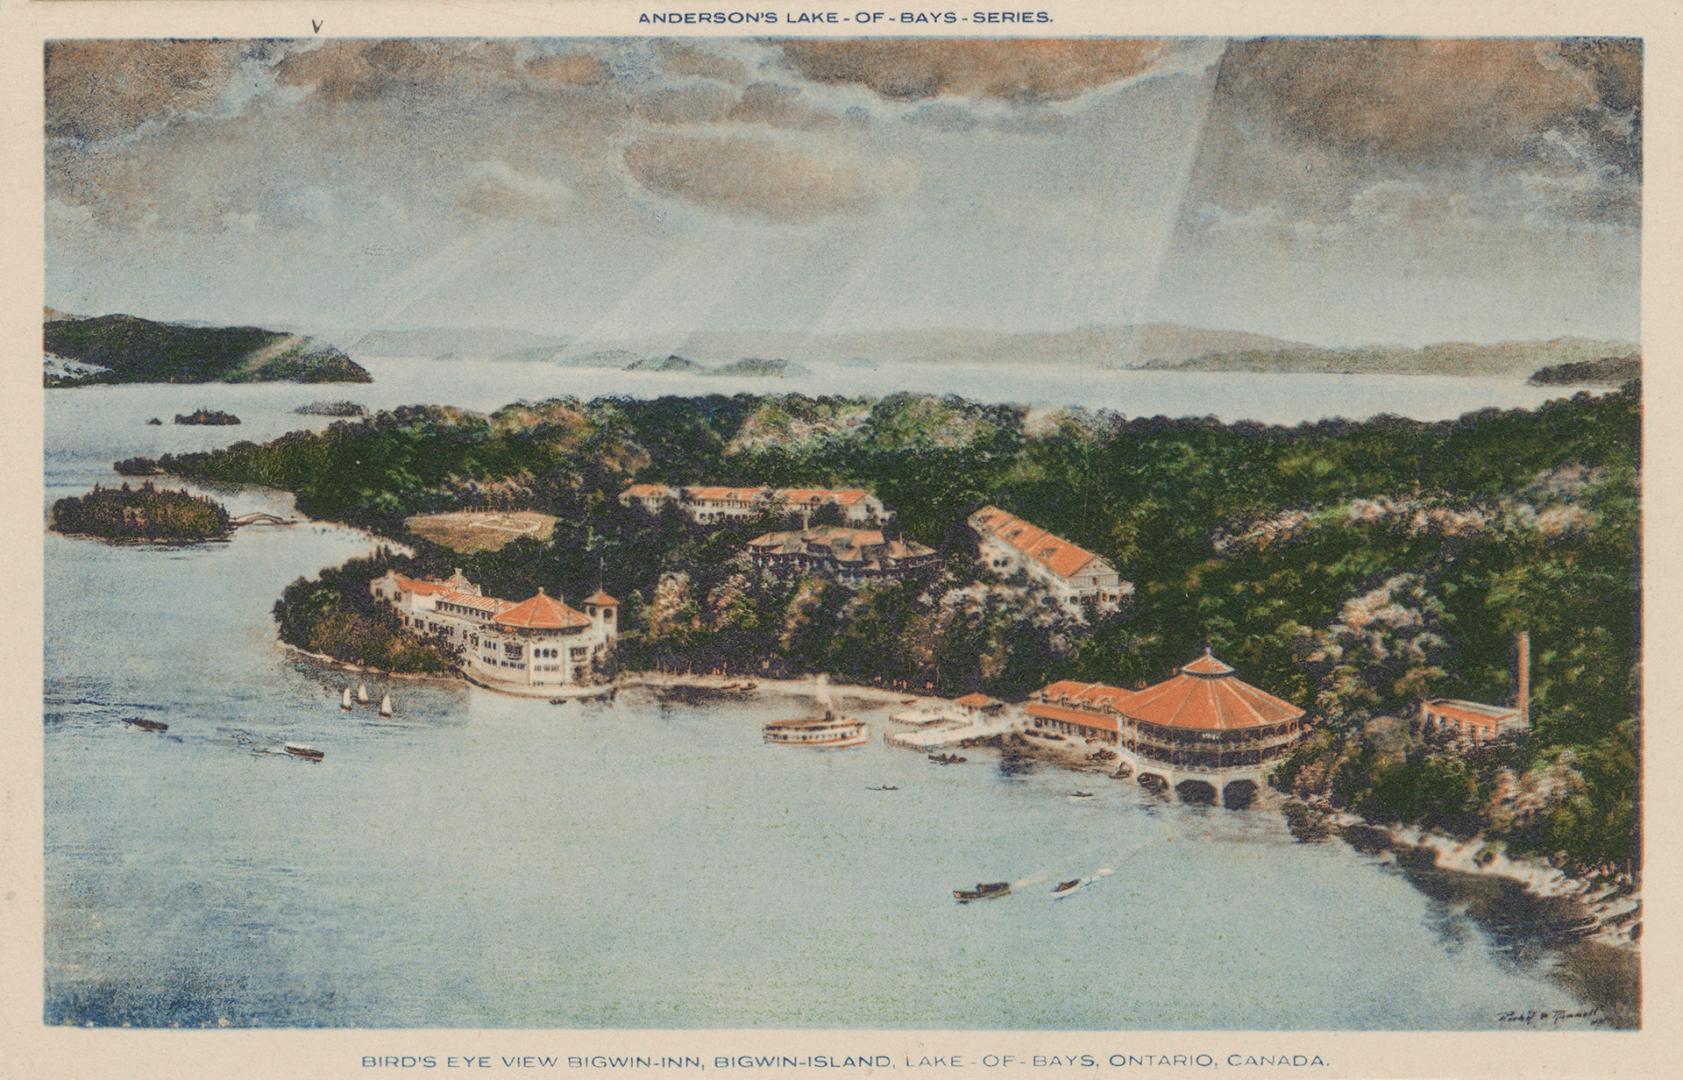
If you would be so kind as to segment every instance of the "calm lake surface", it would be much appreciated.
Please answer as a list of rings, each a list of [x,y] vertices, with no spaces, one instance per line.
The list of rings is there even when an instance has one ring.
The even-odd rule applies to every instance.
[[[790,702],[683,704],[628,691],[613,704],[551,706],[454,685],[392,684],[397,719],[339,711],[335,699],[349,676],[292,659],[276,644],[269,610],[285,583],[369,550],[364,534],[313,524],[242,531],[227,543],[166,550],[46,537],[46,1018],[50,1023],[325,1026],[1410,1029],[1487,1028],[1507,1009],[1583,1007],[1548,975],[1548,954],[1500,945],[1458,911],[1426,898],[1389,865],[1341,844],[1295,844],[1277,814],[1162,804],[1130,785],[1041,767],[1009,769],[985,753],[946,769],[881,744],[830,754],[763,745],[760,724],[793,713]],[[47,392],[47,501],[111,480],[115,457],[208,447],[329,422],[289,412],[304,401],[345,397],[376,407],[438,400],[480,409],[552,393],[772,390],[791,383],[600,373],[564,381],[534,365],[375,361],[373,386],[127,387]],[[1088,375],[1078,380],[929,386],[977,397],[1107,405],[1133,415],[1174,412],[1287,421],[1321,415],[1308,393],[1423,418],[1560,396],[1512,381],[1391,379],[1345,394],[1339,377]],[[247,422],[234,428],[172,427],[170,416],[202,406],[232,410]],[[949,890],[993,879],[1020,883],[1008,899],[957,907]],[[234,512],[291,510],[282,494],[218,491]],[[1068,899],[1049,898],[1054,882],[1114,870]],[[119,721],[139,713],[169,721],[167,735],[142,734]],[[325,750],[319,766],[276,753],[288,740]],[[884,707],[866,707],[876,737],[887,728]]]

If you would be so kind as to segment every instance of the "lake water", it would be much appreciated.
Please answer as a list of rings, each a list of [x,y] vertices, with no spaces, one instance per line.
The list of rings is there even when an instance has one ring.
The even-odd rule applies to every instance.
[[[1390,866],[1341,844],[1295,844],[1277,814],[1163,804],[1131,785],[1039,767],[1007,769],[987,754],[947,769],[881,744],[828,754],[764,745],[759,725],[792,712],[789,703],[680,704],[629,691],[612,704],[553,706],[449,684],[394,683],[395,721],[336,708],[348,676],[291,658],[276,644],[269,607],[287,582],[370,549],[366,535],[318,524],[241,531],[229,542],[174,550],[46,537],[46,1017],[51,1023],[326,1026],[1409,1029],[1490,1028],[1505,1009],[1581,1009],[1533,949],[1507,950],[1457,911],[1424,897]],[[547,385],[532,364],[457,369],[390,361],[367,387],[121,387],[47,393],[47,500],[111,480],[114,457],[212,446],[327,421],[290,415],[305,400],[344,396],[376,406],[439,400],[485,409],[521,396],[633,389],[630,385]],[[1138,412],[1280,408],[1284,420],[1291,395],[1267,380],[1229,397],[1151,377],[1119,399],[1065,398]],[[169,416],[201,406],[229,409],[248,421],[239,428],[176,428]],[[951,889],[993,879],[1020,883],[1006,899],[958,907]],[[290,509],[284,495],[250,490],[217,493],[234,511]],[[1499,398],[1466,383],[1451,413],[1532,394],[1510,385]],[[1071,898],[1051,900],[1054,882],[1114,870]],[[276,752],[288,740],[323,748],[323,764],[300,763]],[[142,734],[119,721],[139,712],[169,721],[167,735]],[[1041,384],[1046,393],[1080,393],[1082,384]],[[863,712],[880,736],[884,709]]]

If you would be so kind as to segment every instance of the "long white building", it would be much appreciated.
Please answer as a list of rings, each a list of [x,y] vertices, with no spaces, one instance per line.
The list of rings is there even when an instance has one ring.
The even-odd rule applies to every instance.
[[[1133,583],[1123,581],[1114,566],[1107,560],[997,507],[987,506],[973,513],[967,521],[980,537],[980,559],[986,566],[1005,575],[1020,570],[1046,587],[1065,609],[1079,614],[1083,600],[1091,600],[1100,611],[1113,610],[1133,591]]]
[[[391,571],[370,583],[371,594],[395,607],[405,629],[422,636],[439,635],[458,649],[464,674],[487,685],[520,688],[582,685],[595,681],[617,639],[618,601],[600,590],[584,601],[582,613],[540,589],[534,596],[518,602],[488,597],[458,570],[449,579],[438,581],[410,577]]]
[[[841,509],[844,524],[855,527],[883,524],[890,515],[880,500],[863,489],[785,488],[690,485],[680,488],[660,484],[641,483],[630,485],[618,498],[622,506],[636,506],[655,514],[668,505],[677,505],[698,524],[711,525],[729,521],[753,520],[768,512],[797,513],[834,505]]]

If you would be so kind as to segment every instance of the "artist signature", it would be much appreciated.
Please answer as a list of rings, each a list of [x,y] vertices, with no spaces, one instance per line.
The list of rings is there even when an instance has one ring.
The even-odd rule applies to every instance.
[[[1499,1014],[1496,1018],[1498,1024],[1536,1027],[1551,1026],[1558,1026],[1569,1020],[1578,1019],[1587,1019],[1595,1026],[1600,1026],[1605,1022],[1598,1007],[1590,1010],[1540,1009],[1508,1010]]]

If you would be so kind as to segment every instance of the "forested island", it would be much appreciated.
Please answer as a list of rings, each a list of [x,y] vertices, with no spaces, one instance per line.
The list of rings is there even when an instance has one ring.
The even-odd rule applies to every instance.
[[[446,407],[414,407],[209,453],[164,457],[159,466],[178,475],[288,489],[308,514],[361,525],[414,546],[406,572],[443,576],[456,564],[491,595],[586,594],[601,585],[622,600],[621,666],[743,671],[768,676],[826,672],[840,682],[926,684],[948,696],[973,690],[1015,699],[1059,677],[1131,686],[1158,679],[1208,644],[1256,683],[1313,711],[1321,729],[1274,777],[1279,788],[1378,820],[1491,838],[1589,874],[1631,875],[1637,864],[1640,388],[1634,384],[1600,397],[1583,394],[1529,411],[1486,410],[1438,424],[1389,417],[1277,427],[1201,419],[1131,418],[1073,408],[1049,412],[910,393],[881,398],[764,396],[526,401],[484,416]],[[746,539],[784,522],[769,519],[701,528],[674,507],[655,517],[616,501],[629,482],[867,487],[897,513],[890,531],[944,550],[944,563],[925,577],[853,591],[823,579],[776,581],[753,574],[743,553]],[[1073,619],[1023,578],[1001,579],[979,567],[966,517],[985,502],[1002,506],[1108,558],[1136,587],[1124,611]],[[421,671],[443,662],[423,651],[393,660],[397,632],[367,601],[366,582],[393,561],[385,556],[294,584],[276,609],[284,639],[318,652]],[[1426,695],[1509,700],[1512,636],[1523,628],[1533,640],[1531,731],[1472,751],[1435,741],[1411,719]],[[493,552],[455,554],[404,530],[409,515],[467,509],[535,510],[558,518],[551,541],[517,540]]]
[[[72,363],[46,375],[47,388],[125,383],[294,382],[307,383],[372,382],[370,374],[337,348],[298,335],[253,327],[211,327],[154,321],[129,315],[74,317],[51,312],[43,327],[44,350],[51,358]]]
[[[58,532],[117,540],[156,541],[200,541],[224,537],[230,530],[229,514],[218,502],[183,491],[157,488],[149,481],[133,489],[126,482],[116,489],[97,486],[85,496],[60,498],[51,506],[51,527]]]
[[[1641,377],[1641,358],[1639,354],[1632,353],[1627,355],[1609,356],[1587,361],[1564,363],[1541,368],[1532,374],[1528,381],[1535,385],[1593,384],[1617,386]]]

